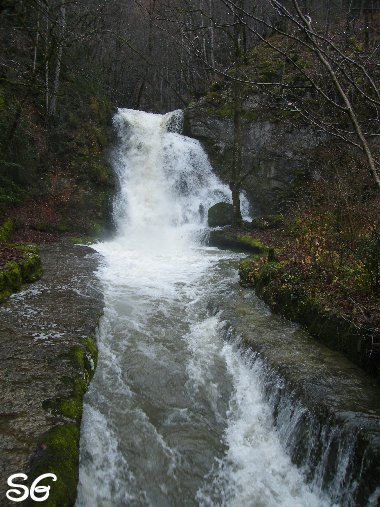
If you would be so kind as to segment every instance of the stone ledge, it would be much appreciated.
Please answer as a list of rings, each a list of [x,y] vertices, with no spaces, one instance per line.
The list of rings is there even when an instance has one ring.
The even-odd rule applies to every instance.
[[[98,256],[91,248],[62,243],[41,247],[41,257],[44,268],[43,277],[37,282],[12,295],[0,308],[0,354],[2,361],[0,376],[2,391],[0,403],[0,502],[2,506],[14,505],[6,500],[7,478],[13,473],[24,473],[28,476],[27,487],[33,482],[33,477],[50,472],[55,473],[59,479],[55,482],[48,481],[51,487],[49,499],[43,504],[56,507],[71,506],[75,503],[79,461],[79,438],[83,396],[96,365],[96,343],[94,338],[99,318],[103,309],[103,299],[99,284],[94,272],[98,264]]]

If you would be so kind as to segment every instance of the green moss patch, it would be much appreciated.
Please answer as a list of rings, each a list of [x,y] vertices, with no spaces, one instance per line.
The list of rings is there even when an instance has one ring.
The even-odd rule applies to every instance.
[[[12,235],[13,231],[13,224],[12,220],[8,219],[4,221],[0,227],[0,242],[4,242],[9,241]]]
[[[35,459],[32,465],[32,478],[38,477],[42,473],[54,473],[57,477],[57,482],[48,482],[51,486],[51,492],[49,498],[44,505],[55,507],[69,507],[75,504],[79,469],[79,441],[84,395],[87,390],[96,368],[98,352],[95,338],[88,337],[81,340],[79,344],[72,347],[68,352],[67,357],[74,368],[76,373],[69,381],[72,387],[70,397],[62,399],[48,400],[42,405],[53,415],[66,423],[53,427],[47,434],[42,437]]]
[[[20,269],[23,283],[31,283],[36,281],[41,277],[43,272],[41,260],[38,252],[34,252],[29,250],[25,254],[25,258],[20,264]]]
[[[237,234],[237,240],[247,247],[253,251],[257,253],[265,253],[269,250],[268,249],[261,241],[247,234],[248,235]]]
[[[19,290],[22,284],[22,277],[20,267],[16,262],[9,262],[5,265],[5,269],[0,271],[0,303],[6,299],[14,292]]]
[[[53,428],[42,437],[39,443],[39,449],[32,466],[30,477],[31,482],[42,474],[51,473],[57,475],[57,481],[53,482],[51,478],[41,481],[40,485],[50,486],[50,491],[49,498],[42,504],[47,507],[70,507],[75,505],[78,476],[79,446],[80,430],[78,424],[63,424]]]
[[[231,228],[226,228],[222,230],[211,231],[209,237],[209,244],[212,246],[216,246],[220,248],[224,248],[257,254],[268,254],[268,248],[259,240],[248,234],[244,234]]]
[[[19,290],[23,283],[30,283],[39,279],[42,275],[42,266],[40,256],[37,248],[30,245],[9,245],[22,252],[22,257],[20,261],[16,262],[12,261],[5,264],[4,269],[0,269],[0,302],[2,302],[8,298],[11,294]]]
[[[44,404],[44,408],[49,410],[55,416],[61,416],[79,424],[81,420],[83,404],[83,397],[91,380],[97,364],[97,346],[94,338],[89,337],[81,340],[80,344],[72,347],[68,352],[67,356],[77,373],[73,379],[69,379],[72,387],[71,395],[67,398],[61,399],[47,400]]]

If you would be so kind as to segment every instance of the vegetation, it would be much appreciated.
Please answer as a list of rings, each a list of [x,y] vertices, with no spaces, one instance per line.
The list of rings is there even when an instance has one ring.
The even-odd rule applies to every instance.
[[[371,191],[369,181],[363,181],[360,169],[355,169],[357,162],[351,161],[351,165],[339,170],[332,177],[330,168],[326,167],[319,180],[310,184],[307,198],[298,201],[298,210],[288,217],[287,223],[276,229],[264,229],[255,222],[252,234],[275,248],[277,261],[269,260],[265,255],[241,262],[240,276],[244,283],[252,284],[268,303],[292,319],[303,322],[310,327],[316,316],[333,319],[335,323],[328,333],[324,330],[324,339],[334,346],[342,349],[373,369],[377,369],[380,361],[380,236],[380,200],[375,189]],[[321,324],[313,333],[320,336],[324,329]],[[339,328],[344,328],[345,338],[339,339]]]
[[[44,502],[51,507],[70,507],[75,504],[79,465],[79,441],[83,404],[83,397],[96,368],[97,358],[97,351],[96,340],[92,337],[83,338],[81,343],[71,348],[67,357],[75,371],[75,375],[69,380],[73,387],[70,398],[45,401],[44,408],[60,422],[46,434],[42,436],[38,445],[38,450],[31,468],[31,478],[34,479],[45,473],[54,473],[57,477],[57,482],[46,481],[51,487],[49,498]]]
[[[105,225],[109,214],[109,198],[113,183],[111,170],[106,162],[104,150],[109,140],[109,128],[112,106],[108,96],[104,92],[104,80],[101,69],[95,65],[91,66],[85,53],[90,50],[89,27],[84,28],[84,19],[79,19],[74,7],[62,2],[46,2],[34,1],[29,3],[21,2],[6,2],[1,4],[0,18],[2,53],[0,60],[0,218],[12,217],[16,229],[31,228],[39,231],[58,232],[69,230],[92,233],[96,224]],[[78,41],[80,31],[84,41]]]
[[[0,226],[0,303],[7,299],[12,293],[18,291],[23,283],[30,283],[39,279],[42,275],[42,267],[40,258],[38,248],[31,245],[23,245],[10,243],[13,231],[13,222],[8,219]]]
[[[127,5],[119,0],[97,0],[70,2],[63,0],[33,0],[29,2],[8,1],[0,3],[0,20],[2,52],[0,59],[0,216],[17,218],[16,226],[61,232],[66,231],[94,234],[108,223],[113,182],[105,151],[109,141],[110,120],[115,106],[122,106],[161,111],[182,107],[211,90],[208,95],[209,110],[223,118],[230,117],[233,121],[233,145],[229,173],[226,177],[231,189],[236,224],[241,222],[239,190],[253,168],[244,166],[244,122],[257,119],[257,110],[244,106],[247,95],[255,93],[272,118],[308,123],[338,138],[358,151],[365,162],[361,167],[370,173],[375,184],[379,186],[378,162],[371,139],[377,134],[380,102],[378,87],[378,12],[371,1],[334,1],[310,0],[304,5],[295,0],[276,1],[210,0],[159,2],[155,0],[134,0]]]

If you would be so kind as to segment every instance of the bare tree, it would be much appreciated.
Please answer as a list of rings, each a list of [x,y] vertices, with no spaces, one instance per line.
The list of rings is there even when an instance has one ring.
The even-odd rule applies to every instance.
[[[302,118],[318,128],[360,149],[367,161],[368,169],[376,186],[380,189],[379,163],[374,154],[371,140],[380,135],[380,92],[372,71],[376,66],[372,63],[379,48],[376,47],[370,52],[347,50],[339,44],[339,38],[330,33],[321,32],[308,14],[300,6],[298,0],[292,0],[286,3],[276,0],[269,1],[280,22],[272,23],[241,7],[236,0],[225,0],[230,6],[238,11],[241,21],[250,32],[258,36],[259,40],[281,55],[295,68],[306,84],[323,102],[323,108],[308,108],[309,97],[299,97],[284,95],[290,108],[300,114]],[[257,24],[262,24],[273,33],[280,35],[282,39],[291,41],[293,51],[296,46],[300,52],[309,56],[314,63],[310,70],[301,65],[284,46],[274,42],[272,38],[264,37],[257,28]],[[261,83],[251,82],[256,85]]]

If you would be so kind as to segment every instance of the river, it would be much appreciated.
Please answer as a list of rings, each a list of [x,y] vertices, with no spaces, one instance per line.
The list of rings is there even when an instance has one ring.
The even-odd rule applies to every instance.
[[[216,202],[229,199],[229,189],[216,178],[199,143],[180,134],[182,116],[178,111],[165,116],[120,109],[114,119],[120,140],[113,156],[113,164],[119,180],[119,191],[113,209],[118,232],[112,240],[94,245],[103,258],[98,274],[104,290],[105,306],[98,333],[99,359],[97,370],[85,399],[81,438],[80,474],[77,507],[114,506],[241,506],[268,507],[327,506],[333,503],[320,489],[307,483],[304,470],[293,464],[283,445],[265,394],[264,376],[259,363],[253,360],[252,354],[242,353],[233,341],[226,340],[226,324],[221,313],[210,301],[234,300],[239,292],[236,266],[241,255],[204,246],[205,210]],[[293,333],[291,325],[283,324],[282,333]],[[249,213],[243,196],[244,214]]]

